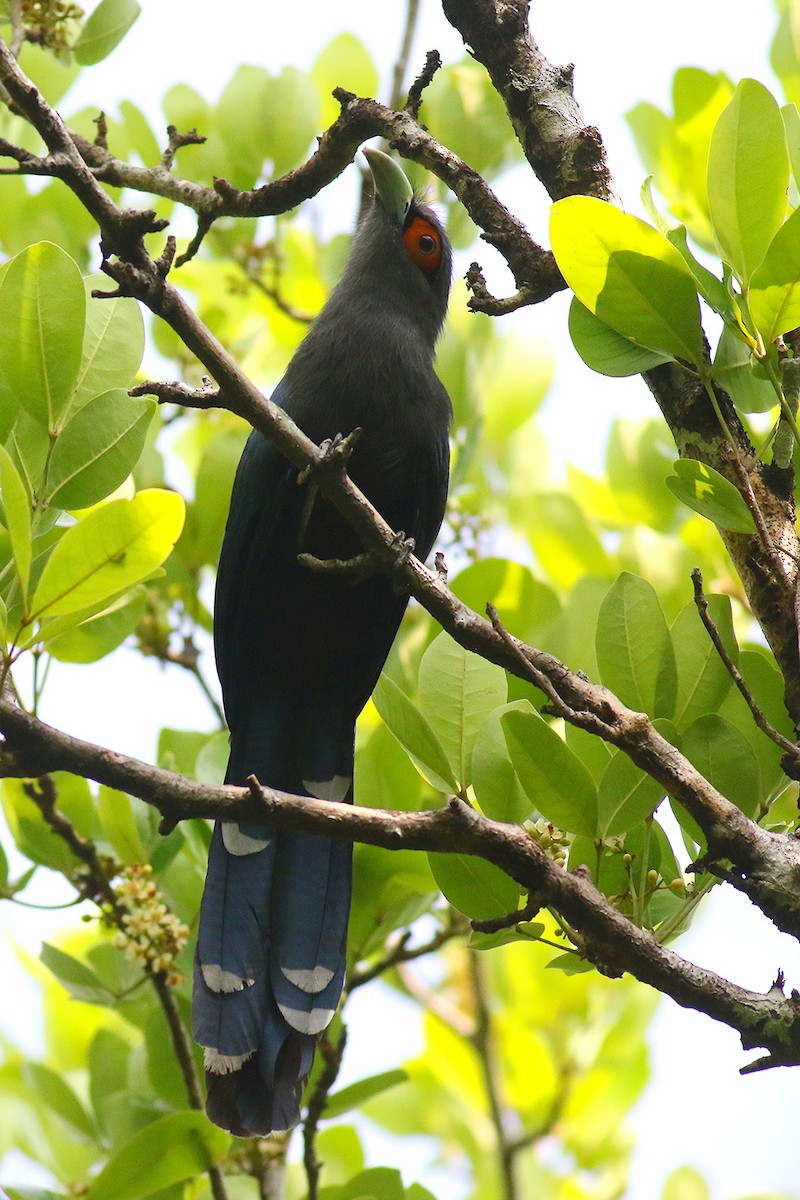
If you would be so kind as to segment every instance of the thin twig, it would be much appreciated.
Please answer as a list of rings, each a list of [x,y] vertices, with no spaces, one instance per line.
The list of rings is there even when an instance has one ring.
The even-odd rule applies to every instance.
[[[765,557],[770,564],[778,579],[783,580],[787,577],[786,567],[780,556],[781,552],[775,545],[767,527],[761,508],[756,498],[748,472],[738,453],[734,453],[732,460],[734,469],[738,475],[743,495],[754,521]]]
[[[719,657],[737,688],[747,704],[758,728],[780,748],[784,751],[787,757],[796,762],[800,762],[800,748],[782,734],[772,725],[759,707],[739,670],[728,654],[716,625],[708,610],[708,603],[703,588],[703,577],[699,568],[694,568],[691,574],[694,591],[694,600],[701,620],[713,643]]]
[[[276,283],[270,285],[263,280],[249,261],[240,264],[247,280],[276,306],[281,313],[301,324],[308,325],[314,318],[312,314],[296,308],[283,297]]]
[[[407,0],[406,16],[399,54],[393,69],[391,94],[388,106],[393,109],[400,108],[403,97],[403,87],[418,19],[420,5],[419,0]]]
[[[472,919],[471,923],[473,930],[480,933],[491,934],[514,927],[523,922],[530,921],[536,916],[543,906],[543,901],[535,896],[530,896],[526,904],[520,909],[505,915],[485,920]]]
[[[480,953],[468,951],[468,965],[475,1016],[475,1027],[471,1040],[481,1064],[488,1103],[496,1139],[503,1196],[505,1200],[520,1200],[514,1165],[513,1143],[509,1138],[506,1127],[509,1114],[502,1098],[501,1070],[494,1039],[488,1002],[484,963]]]
[[[120,929],[126,930],[122,920],[123,911],[109,880],[110,865],[101,858],[94,844],[82,836],[64,813],[57,808],[57,789],[53,776],[48,774],[23,785],[26,793],[38,806],[44,819],[56,835],[62,839],[76,858],[88,867],[89,873],[85,882],[84,894],[104,906]],[[147,963],[143,969],[153,985],[169,1029],[174,1050],[182,1075],[189,1105],[193,1109],[202,1111],[204,1106],[201,1086],[194,1064],[192,1045],[178,1007],[173,990],[164,971],[154,971]],[[207,1170],[214,1200],[228,1200],[223,1176],[219,1166],[210,1166]]]
[[[396,968],[401,981],[409,995],[425,1009],[441,1020],[447,1026],[464,1038],[473,1038],[475,1030],[475,1023],[471,1017],[439,991],[429,986],[412,971],[407,963],[399,963]]]
[[[347,1028],[343,1023],[338,1040],[334,1045],[326,1036],[321,1039],[318,1048],[324,1059],[324,1065],[307,1103],[307,1113],[303,1128],[304,1152],[303,1158],[308,1184],[307,1200],[318,1200],[319,1190],[319,1179],[322,1165],[316,1156],[316,1139],[319,1122],[323,1114],[331,1088],[335,1082],[340,1069],[347,1038]]]
[[[9,14],[12,30],[12,35],[10,45],[10,49],[14,58],[18,58],[20,52],[25,40],[25,30],[22,18],[22,0],[9,0]]]
[[[442,61],[438,51],[434,49],[427,52],[425,64],[422,70],[410,87],[404,108],[415,120],[418,118],[424,90],[429,86],[438,70],[442,68]]]
[[[467,933],[469,928],[469,923],[451,908],[448,924],[439,930],[426,942],[410,948],[408,942],[411,934],[405,932],[380,960],[368,967],[351,971],[346,982],[346,991],[350,994],[355,990],[390,970],[402,964],[408,963],[437,951],[450,941]]]
[[[179,381],[158,381],[148,380],[129,389],[128,394],[133,397],[151,395],[155,396],[160,404],[174,404],[192,408],[205,409],[217,407],[222,403],[219,388],[215,387],[211,379],[205,376],[201,388],[193,388]]]

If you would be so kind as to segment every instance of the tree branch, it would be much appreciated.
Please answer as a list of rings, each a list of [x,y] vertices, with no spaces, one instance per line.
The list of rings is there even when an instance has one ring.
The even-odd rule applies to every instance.
[[[752,608],[781,669],[786,684],[785,703],[795,725],[800,729],[800,659],[794,605],[800,544],[795,527],[793,467],[760,463],[728,395],[715,388],[716,397],[735,443],[731,448],[717,421],[701,382],[677,363],[670,362],[643,375],[670,428],[681,456],[698,459],[717,470],[742,490],[750,506],[760,514],[761,548],[755,537],[718,530],[741,579]],[[541,53],[528,27],[528,5],[514,0],[443,0],[444,14],[485,68],[501,98],[531,167],[553,199],[576,193],[615,201],[613,181],[598,130],[586,124],[573,95],[572,68],[553,66]],[[470,268],[474,306],[496,316],[528,302],[521,286],[520,296],[499,302],[488,294],[479,268]]]
[[[558,911],[581,934],[586,955],[603,974],[616,978],[626,971],[675,999],[682,1006],[695,1008],[737,1030],[746,1049],[763,1045],[772,1064],[800,1063],[800,997],[753,993],[683,959],[614,908],[581,869],[568,873],[545,854],[523,828],[492,821],[455,799],[435,812],[393,812],[292,796],[252,784],[250,788],[210,787],[71,737],[49,727],[6,701],[0,702],[0,730],[5,736],[4,773],[39,774],[44,762],[48,770],[63,769],[132,794],[156,806],[170,823],[189,817],[217,817],[228,820],[268,823],[280,829],[301,829],[339,840],[355,840],[389,849],[433,850],[479,856],[505,870],[522,887]],[[793,841],[751,826],[772,845],[790,847]],[[729,803],[711,789],[724,810]],[[795,879],[799,870],[795,848],[793,869]],[[11,750],[19,759],[10,762]]]
[[[362,142],[380,135],[400,154],[428,168],[452,189],[483,233],[483,238],[503,255],[514,277],[522,303],[538,303],[566,286],[551,253],[536,245],[522,223],[512,216],[477,172],[430,136],[408,110],[395,111],[369,98],[359,98],[339,88],[334,93],[343,108],[339,117],[320,138],[317,149],[305,163],[278,179],[249,191],[241,191],[222,179],[215,179],[213,189],[174,177],[170,169],[175,151],[152,168],[142,168],[116,159],[104,147],[70,132],[23,73],[5,45],[0,40],[0,80],[23,115],[41,135],[51,154],[41,158],[0,142],[0,153],[18,159],[17,173],[52,176],[64,180],[102,227],[107,256],[115,252],[125,257],[125,248],[113,234],[138,235],[120,221],[123,215],[130,221],[133,213],[122,214],[98,183],[166,197],[196,211],[201,222],[194,248],[213,221],[224,216],[256,218],[284,213],[320,192],[349,165]],[[142,226],[138,234],[165,228],[150,210],[137,215]],[[194,131],[179,138],[197,140]]]
[[[528,26],[528,5],[517,0],[443,0],[442,6],[446,18],[460,34],[474,57],[485,66],[495,88],[505,104],[509,118],[529,163],[553,201],[572,194],[591,195],[614,201],[613,183],[599,131],[585,122],[573,95],[573,67],[556,67],[549,63],[535,43]]]

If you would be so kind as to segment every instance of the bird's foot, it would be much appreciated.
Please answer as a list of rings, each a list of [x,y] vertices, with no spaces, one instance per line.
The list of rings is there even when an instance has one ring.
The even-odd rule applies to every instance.
[[[375,555],[370,552],[365,552],[348,559],[321,559],[307,553],[302,553],[297,556],[297,560],[300,565],[318,573],[324,573],[344,578],[357,583],[376,574],[379,568]]]
[[[346,436],[338,432],[333,438],[323,440],[319,445],[319,455],[316,461],[305,467],[298,476],[298,483],[304,484],[318,472],[333,467],[344,469],[362,432],[361,427],[356,427]]]
[[[392,578],[393,588],[397,593],[408,592],[408,582],[402,573],[402,569],[407,564],[415,549],[415,538],[406,536],[404,531],[398,531],[393,537],[386,549],[391,558]]]

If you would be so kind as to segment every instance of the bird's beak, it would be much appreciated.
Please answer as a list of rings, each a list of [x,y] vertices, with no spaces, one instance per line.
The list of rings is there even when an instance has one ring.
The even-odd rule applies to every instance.
[[[387,214],[402,224],[410,208],[413,198],[413,190],[405,174],[399,165],[388,155],[379,150],[367,148],[364,152],[373,178],[376,195]]]

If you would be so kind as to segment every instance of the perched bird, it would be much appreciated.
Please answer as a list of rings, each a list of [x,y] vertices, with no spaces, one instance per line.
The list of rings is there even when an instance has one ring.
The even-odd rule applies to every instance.
[[[266,786],[328,800],[352,801],[355,721],[377,681],[408,601],[383,574],[357,579],[311,570],[297,560],[302,552],[322,559],[354,557],[362,548],[345,521],[262,435],[251,433],[237,471],[219,566],[215,607],[215,648],[231,744],[226,783],[242,786],[252,773]],[[404,173],[386,154],[367,150],[376,196],[357,228],[343,276],[291,361],[272,398],[315,443],[362,428],[347,470],[392,527],[414,539],[417,555],[427,557],[441,524],[448,489],[450,400],[433,368],[434,348],[445,317],[451,277],[451,249],[436,215],[415,197]],[[343,985],[351,885],[352,845],[304,833],[277,831],[266,825],[217,822],[211,845],[195,962],[193,1030],[205,1053],[209,1117],[240,1137],[288,1129],[297,1123],[303,1084],[311,1069],[316,1039],[334,1015]]]

